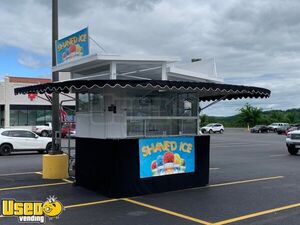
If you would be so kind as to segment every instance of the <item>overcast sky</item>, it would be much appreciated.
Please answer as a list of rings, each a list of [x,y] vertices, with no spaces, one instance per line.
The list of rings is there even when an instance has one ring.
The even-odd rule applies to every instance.
[[[300,0],[228,0],[224,1],[216,0],[205,1],[197,0],[59,0],[59,37],[61,38],[88,26],[91,37],[96,40],[107,52],[123,54],[143,54],[180,57],[184,61],[188,61],[194,57],[207,58],[216,57],[218,74],[224,78],[226,83],[252,85],[268,88],[273,92],[271,98],[262,100],[246,100],[224,101],[204,111],[205,114],[224,116],[236,114],[243,105],[248,102],[265,110],[274,109],[300,108]],[[50,76],[51,66],[51,0],[1,0],[0,15],[0,79],[6,75],[29,76]],[[93,51],[101,52],[101,49],[91,46]]]

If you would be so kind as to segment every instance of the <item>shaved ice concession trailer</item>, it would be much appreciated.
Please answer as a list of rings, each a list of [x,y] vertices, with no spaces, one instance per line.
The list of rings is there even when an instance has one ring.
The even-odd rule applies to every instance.
[[[201,135],[199,131],[199,101],[216,101],[228,99],[270,97],[270,91],[263,88],[225,84],[214,78],[195,72],[195,67],[199,62],[183,67],[177,68],[168,65],[176,61],[172,58],[156,57],[126,57],[118,55],[96,55],[87,56],[53,67],[53,71],[64,72],[71,72],[71,80],[37,85],[15,89],[15,94],[21,94],[36,93],[40,94],[63,93],[76,93],[76,184],[99,192],[107,196],[114,197],[131,196],[205,186],[209,181],[209,161],[210,135]]]

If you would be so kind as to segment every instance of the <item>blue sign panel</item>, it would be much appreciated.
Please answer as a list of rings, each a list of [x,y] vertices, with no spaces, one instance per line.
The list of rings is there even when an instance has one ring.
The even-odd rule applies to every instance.
[[[89,45],[88,28],[85,28],[69,36],[64,38],[57,41],[56,42],[56,54],[57,64],[73,60],[75,59],[89,54]]]
[[[161,137],[157,138],[149,138],[139,139],[139,149],[140,171],[140,178],[144,178],[156,176],[160,176],[173,174],[193,172],[195,171],[195,152],[194,137]]]

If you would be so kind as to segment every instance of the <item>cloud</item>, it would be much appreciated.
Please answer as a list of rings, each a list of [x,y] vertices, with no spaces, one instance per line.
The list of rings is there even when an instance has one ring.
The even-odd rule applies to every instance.
[[[23,53],[21,55],[20,53],[18,60],[17,58],[18,63],[26,67],[34,69],[39,69],[39,68],[48,66],[48,68],[51,64],[51,62],[42,60],[39,58],[29,54]]]
[[[300,72],[300,21],[299,16],[300,2],[292,0],[250,0],[228,0],[224,1],[214,0],[209,1],[199,0],[191,0],[187,1],[177,0],[88,0],[84,1],[76,0],[61,0],[59,4],[59,36],[63,37],[88,25],[90,34],[108,52],[124,54],[141,54],[179,56],[186,62],[195,57],[206,58],[216,57],[218,73],[229,82],[240,82],[246,85],[256,85],[271,88],[273,95],[269,100],[260,101],[268,106],[288,107],[287,104],[296,105],[284,96],[298,97],[291,91],[299,81],[297,77]],[[10,46],[18,48],[33,55],[51,56],[51,1],[31,0],[22,1],[16,0],[1,0],[0,23],[3,32],[0,37],[0,46]],[[228,115],[236,103],[226,102],[223,111]],[[92,42],[92,52],[102,52]],[[262,78],[269,74],[275,75],[266,79]],[[220,108],[224,106],[220,103]]]
[[[249,103],[264,110],[281,109],[300,108],[299,93],[300,75],[295,73],[296,74],[289,74],[288,76],[285,74],[267,74],[256,77],[233,77],[225,80],[227,83],[247,85],[264,87],[271,90],[271,97],[267,99],[248,99],[228,101],[223,101],[215,105],[202,112],[209,115],[222,116],[226,116],[233,115],[239,113],[239,110],[244,104]]]

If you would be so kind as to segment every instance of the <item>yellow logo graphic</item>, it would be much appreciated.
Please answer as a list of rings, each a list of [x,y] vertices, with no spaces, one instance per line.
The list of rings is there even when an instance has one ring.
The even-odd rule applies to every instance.
[[[24,223],[46,223],[46,218],[47,216],[50,220],[54,218],[58,219],[64,208],[61,202],[57,200],[54,196],[49,196],[45,202],[37,201],[17,201],[14,199],[3,199],[2,201],[1,208],[2,216],[9,217],[13,217],[11,216],[17,217],[19,222]]]

